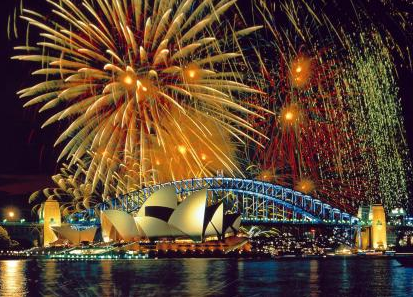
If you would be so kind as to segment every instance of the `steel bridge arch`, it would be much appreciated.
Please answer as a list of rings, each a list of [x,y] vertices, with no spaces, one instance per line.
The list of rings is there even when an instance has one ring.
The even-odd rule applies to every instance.
[[[185,195],[198,190],[208,188],[208,198],[211,202],[215,202],[220,195],[227,193],[235,194],[236,197],[229,198],[228,194],[224,201],[227,204],[231,204],[232,210],[242,214],[242,221],[245,223],[260,223],[321,224],[344,225],[354,225],[358,224],[358,218],[330,205],[303,193],[278,185],[256,180],[238,178],[222,177],[210,177],[206,178],[198,178],[175,181],[155,185],[123,195],[113,199],[109,202],[104,203],[99,207],[102,209],[112,208],[113,209],[120,209],[129,212],[133,212],[137,211],[145,200],[153,193],[161,188],[173,185],[178,195]]]

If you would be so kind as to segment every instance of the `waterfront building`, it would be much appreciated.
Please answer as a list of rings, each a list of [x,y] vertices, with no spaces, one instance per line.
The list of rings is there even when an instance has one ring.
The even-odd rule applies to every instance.
[[[193,193],[180,202],[173,186],[168,186],[161,189],[152,194],[137,211],[130,213],[124,211],[112,209],[100,210],[100,226],[103,242],[113,242],[162,241],[168,243],[181,242],[184,249],[188,243],[209,243],[201,246],[206,249],[210,246],[219,246],[221,250],[227,250],[243,241],[229,239],[236,235],[240,226],[241,218],[240,214],[225,214],[223,202],[207,206],[207,190],[204,189]],[[97,234],[97,226],[82,227],[68,224],[61,224],[60,219],[56,212],[59,208],[57,201],[48,201],[43,206],[45,217],[45,245],[52,243],[60,244],[66,242],[74,245],[78,245],[83,242],[93,242]],[[48,223],[46,226],[46,218]]]
[[[239,228],[241,222],[241,218],[239,214],[224,214],[224,207],[223,202],[208,206],[206,205],[207,197],[207,191],[206,189],[195,192],[178,204],[178,199],[173,186],[163,188],[153,194],[147,199],[136,213],[132,214],[118,210],[104,210],[101,214],[101,220],[102,234],[105,242],[118,240],[131,241],[141,238],[152,240],[163,238],[176,239],[189,239],[195,242],[202,242],[209,239],[223,239],[228,236],[235,235]]]
[[[76,227],[69,224],[63,224],[60,226],[52,226],[51,228],[56,234],[60,238],[64,241],[68,240],[67,241],[72,244],[77,245],[81,244],[83,242],[93,242],[98,228],[96,227],[92,227],[84,229],[77,229]]]

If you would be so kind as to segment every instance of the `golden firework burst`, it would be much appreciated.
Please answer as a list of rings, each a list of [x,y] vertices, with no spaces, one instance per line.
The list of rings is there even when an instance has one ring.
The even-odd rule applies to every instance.
[[[299,191],[305,194],[309,194],[313,192],[316,188],[315,184],[312,180],[307,178],[304,178],[302,179],[296,183],[295,190]]]
[[[34,45],[19,46],[15,49],[26,51],[13,59],[36,62],[42,65],[33,75],[43,75],[47,78],[38,84],[20,91],[20,98],[31,98],[24,106],[43,104],[41,111],[52,109],[56,111],[42,126],[65,120],[70,124],[57,140],[56,144],[65,143],[59,158],[67,158],[71,166],[76,160],[89,159],[90,173],[85,175],[97,185],[96,176],[106,176],[103,183],[109,189],[112,174],[121,174],[120,163],[127,167],[133,164],[127,171],[135,170],[141,178],[133,182],[140,187],[152,182],[155,176],[162,176],[158,181],[178,179],[188,176],[169,161],[181,158],[194,176],[210,174],[214,169],[219,168],[232,172],[242,173],[237,167],[233,154],[225,155],[227,149],[220,149],[221,145],[233,138],[243,142],[243,137],[255,141],[249,132],[260,134],[244,119],[246,114],[256,116],[253,105],[244,105],[244,96],[261,92],[247,83],[238,69],[247,66],[237,39],[258,30],[260,26],[238,29],[224,20],[223,14],[235,7],[235,1],[181,1],[101,0],[83,0],[80,4],[70,0],[50,0],[46,2],[53,7],[51,15],[45,17],[35,11],[24,9],[21,16],[29,25],[39,29],[41,40]],[[158,175],[144,173],[157,168]],[[172,156],[176,146],[179,153]]]

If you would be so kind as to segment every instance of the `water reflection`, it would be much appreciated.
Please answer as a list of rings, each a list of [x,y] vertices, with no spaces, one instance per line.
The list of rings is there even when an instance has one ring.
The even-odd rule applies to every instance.
[[[0,287],[0,291],[2,296],[23,296],[27,294],[26,287],[26,280],[24,277],[25,262],[18,260],[6,260],[4,261],[0,261],[0,274],[1,278]]]
[[[0,296],[137,296],[141,295],[162,296],[235,296],[332,296],[413,296],[413,269],[401,267],[394,259],[352,259],[291,260],[285,261],[262,260],[212,259],[173,259],[126,261],[105,261],[87,262],[40,260],[23,261],[19,260],[0,261]]]
[[[310,296],[313,297],[317,297],[320,295],[319,286],[319,270],[318,272],[319,265],[319,261],[317,260],[311,260],[309,264],[310,268],[309,275],[309,284]]]
[[[413,268],[401,268],[400,264],[396,263],[398,262],[395,262],[391,263],[391,270],[390,274],[391,280],[391,291],[400,293],[401,296],[402,292],[406,296],[413,296]]]

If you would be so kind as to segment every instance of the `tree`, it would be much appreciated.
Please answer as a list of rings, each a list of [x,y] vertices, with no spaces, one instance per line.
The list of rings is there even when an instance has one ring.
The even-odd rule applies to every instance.
[[[6,248],[10,247],[11,243],[11,240],[9,235],[7,231],[7,230],[0,226],[0,248]]]

